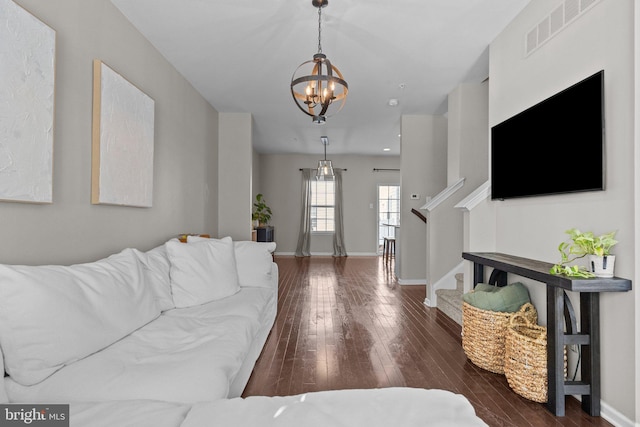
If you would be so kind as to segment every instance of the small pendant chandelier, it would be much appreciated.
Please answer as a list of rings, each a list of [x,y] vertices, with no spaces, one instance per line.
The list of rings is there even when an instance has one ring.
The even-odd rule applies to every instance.
[[[326,146],[329,144],[327,136],[321,136],[321,141],[324,146],[324,160],[319,160],[316,175],[316,179],[319,181],[333,181],[335,176],[331,160],[326,160]]]
[[[322,53],[321,40],[321,14],[322,8],[328,5],[328,0],[312,0],[312,5],[318,8],[318,52],[314,55],[312,60],[302,63],[296,70],[293,75],[290,87],[293,98],[300,110],[313,118],[313,122],[317,124],[324,124],[327,117],[340,111],[344,105],[348,92],[348,85],[341,73],[336,66],[332,65],[328,58]]]

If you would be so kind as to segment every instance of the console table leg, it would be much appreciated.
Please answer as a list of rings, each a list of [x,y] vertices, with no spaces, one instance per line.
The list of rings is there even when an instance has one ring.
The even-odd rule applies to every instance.
[[[564,292],[561,288],[547,285],[547,356],[548,398],[547,407],[555,416],[565,416],[564,370]]]
[[[582,395],[582,409],[592,416],[600,416],[600,396],[601,392],[600,371],[600,344],[599,321],[599,293],[592,293],[584,292],[580,294],[581,320],[581,333],[590,335],[590,345],[581,345],[581,371],[582,381],[590,385],[590,395]]]
[[[484,280],[484,264],[474,263],[474,273],[473,271],[474,276],[473,281],[474,281],[473,285],[475,287],[478,283],[482,283]]]

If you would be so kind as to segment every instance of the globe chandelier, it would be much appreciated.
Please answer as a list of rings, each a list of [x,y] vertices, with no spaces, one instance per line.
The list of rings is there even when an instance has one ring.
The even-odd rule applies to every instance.
[[[306,114],[312,117],[314,124],[324,124],[327,118],[341,110],[346,100],[348,92],[348,85],[338,68],[334,66],[322,51],[321,38],[322,9],[328,5],[328,0],[312,0],[312,5],[318,9],[318,52],[314,55],[312,60],[302,63],[296,70],[293,75],[290,87],[293,98],[298,108]]]

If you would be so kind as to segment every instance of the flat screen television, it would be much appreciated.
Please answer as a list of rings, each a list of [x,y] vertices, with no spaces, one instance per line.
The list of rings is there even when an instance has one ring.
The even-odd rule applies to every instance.
[[[601,190],[605,189],[604,122],[604,70],[583,80],[491,128],[491,191],[493,200]]]

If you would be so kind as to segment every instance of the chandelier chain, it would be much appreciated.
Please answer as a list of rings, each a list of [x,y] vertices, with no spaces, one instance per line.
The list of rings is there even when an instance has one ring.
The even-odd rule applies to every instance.
[[[321,38],[321,14],[322,6],[321,6],[319,7],[318,8],[318,53],[322,53]]]

